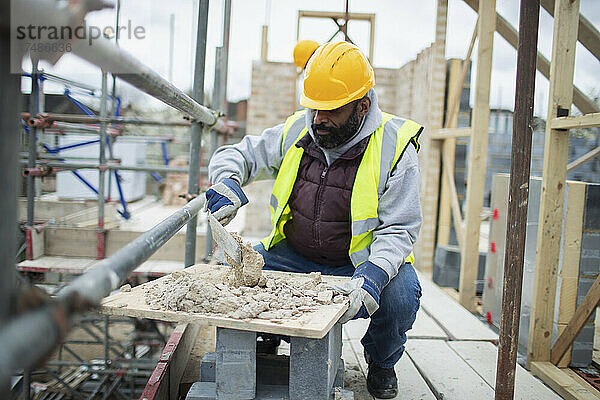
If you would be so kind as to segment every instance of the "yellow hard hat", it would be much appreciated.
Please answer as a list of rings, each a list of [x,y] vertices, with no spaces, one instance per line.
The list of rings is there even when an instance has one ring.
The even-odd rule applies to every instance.
[[[330,110],[338,108],[355,100],[362,98],[374,85],[374,72],[368,60],[358,47],[347,42],[330,43],[323,44],[317,49],[307,65],[303,92],[300,99],[300,104],[304,107],[320,110]]]
[[[318,42],[311,40],[300,40],[294,48],[293,53],[294,64],[300,68],[304,69],[310,58],[315,51],[319,46]]]

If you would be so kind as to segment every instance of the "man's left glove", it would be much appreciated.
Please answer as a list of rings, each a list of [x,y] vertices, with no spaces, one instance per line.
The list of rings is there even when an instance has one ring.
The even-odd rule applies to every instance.
[[[240,207],[248,203],[248,200],[238,183],[233,178],[227,178],[210,187],[205,194],[207,200],[205,204],[204,210],[210,210],[211,214],[224,226],[228,224],[235,216]]]
[[[348,309],[338,321],[343,324],[353,319],[364,318],[369,318],[379,308],[380,296],[381,292],[388,282],[389,278],[386,272],[371,262],[367,261],[359,265],[356,269],[351,280],[343,285],[333,287],[334,292],[335,291],[349,296],[350,303]]]

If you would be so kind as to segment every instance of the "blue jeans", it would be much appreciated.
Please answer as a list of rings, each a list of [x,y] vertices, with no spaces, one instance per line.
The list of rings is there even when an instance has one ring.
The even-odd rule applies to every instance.
[[[391,280],[381,293],[379,309],[373,314],[367,331],[361,341],[364,348],[376,365],[385,368],[392,368],[402,356],[407,338],[405,333],[411,329],[420,305],[421,287],[412,264],[404,264],[399,270],[398,274]],[[351,265],[339,267],[332,267],[309,261],[289,247],[284,239],[267,252],[261,242],[253,248],[263,255],[265,263],[264,269],[303,273],[320,272],[325,275],[352,276],[355,268]]]

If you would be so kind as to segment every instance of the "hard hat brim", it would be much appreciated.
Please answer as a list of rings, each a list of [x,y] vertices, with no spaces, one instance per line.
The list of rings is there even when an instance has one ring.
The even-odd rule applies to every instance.
[[[336,109],[345,105],[351,102],[359,99],[363,97],[374,85],[366,87],[354,93],[350,98],[346,98],[337,100],[333,100],[325,101],[323,100],[319,101],[308,98],[302,91],[300,98],[300,105],[307,108],[311,109],[320,110],[331,110]]]

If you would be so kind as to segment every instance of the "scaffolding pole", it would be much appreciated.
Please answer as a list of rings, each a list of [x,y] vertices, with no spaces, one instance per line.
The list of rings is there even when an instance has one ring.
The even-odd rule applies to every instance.
[[[0,267],[0,326],[4,325],[10,314],[15,283],[15,272],[14,263],[17,246],[17,181],[15,171],[17,160],[18,136],[14,134],[18,127],[17,113],[21,106],[19,99],[16,95],[20,88],[20,80],[18,75],[10,73],[10,57],[0,57],[0,156],[3,166],[0,170],[0,186],[4,192],[0,199],[0,207],[2,211],[3,221],[0,228],[0,259],[4,261]],[[9,54],[10,42],[8,35],[0,35],[0,54]],[[0,386],[0,398],[3,390]]]
[[[87,124],[95,124],[104,122],[110,124],[152,125],[159,126],[182,127],[187,127],[191,126],[191,122],[186,120],[176,121],[152,120],[126,117],[103,117],[72,114],[64,114],[44,113],[32,118],[30,113],[22,113],[21,116],[23,120],[27,121],[29,126],[34,126],[45,125],[48,127],[52,127],[52,122],[61,122]]]
[[[94,64],[152,96],[189,116],[194,121],[205,124],[218,130],[224,129],[224,124],[222,120],[218,119],[216,113],[188,96],[153,70],[146,66],[129,54],[106,40],[99,39],[91,46],[83,44],[73,46],[73,53],[82,58]]]
[[[102,260],[84,274],[78,277],[59,292],[55,300],[47,306],[14,319],[4,325],[0,331],[0,343],[11,343],[0,354],[0,392],[5,389],[10,376],[16,370],[32,366],[50,352],[57,343],[60,336],[66,333],[69,320],[75,315],[79,314],[100,303],[101,299],[110,294],[111,291],[116,290],[132,271],[151,256],[188,222],[204,206],[205,196],[199,196],[148,231],[141,235],[109,257]],[[6,174],[14,178],[13,170],[5,168]]]
[[[105,256],[105,234],[104,221],[105,189],[105,177],[106,169],[99,169],[99,178],[97,198],[98,200],[98,215],[97,238],[97,259],[103,259]],[[106,131],[107,127],[106,122],[101,122],[100,127],[99,156],[98,161],[99,165],[106,165],[106,140],[107,136]],[[106,118],[107,114],[107,81],[108,77],[106,72],[102,71],[102,95],[100,107],[100,114],[101,118]]]
[[[520,10],[515,101],[512,144],[507,226],[501,320],[495,392],[495,400],[512,400],[514,395],[515,371],[518,347],[523,271],[526,234],[532,141],[532,132],[531,123],[533,116],[539,17],[540,5],[538,0],[521,0]]]
[[[208,0],[201,0],[199,5],[197,38],[196,43],[196,50],[195,69],[192,95],[195,101],[200,102],[204,102],[204,87],[206,44],[208,17]],[[193,196],[199,194],[199,184],[201,153],[201,143],[203,131],[205,128],[201,123],[207,124],[209,122],[196,120],[192,123],[189,167],[188,184],[188,194]],[[197,217],[193,217],[190,221],[187,226],[185,246],[185,261],[184,266],[187,267],[194,265],[195,261],[197,225]]]
[[[72,53],[85,60],[99,67],[104,71],[125,81],[137,88],[185,114],[195,121],[205,124],[209,127],[219,130],[226,128],[224,122],[218,118],[216,113],[193,99],[156,72],[106,38],[100,37],[90,46],[87,41],[79,41],[72,43]],[[28,14],[31,18],[31,23],[35,25],[74,26],[82,22],[87,12],[108,7],[105,2],[89,2],[84,5],[84,10],[77,3],[62,5],[53,0],[22,0],[15,3],[15,13]],[[62,54],[52,53],[47,55],[50,61],[56,62]],[[30,9],[35,9],[36,13],[29,13]]]
[[[37,60],[32,59],[31,88],[31,93],[29,97],[29,106],[30,114],[37,114],[38,110],[39,90],[39,84],[37,66],[38,65]],[[31,176],[27,178],[27,225],[30,227],[34,225],[34,209],[35,187],[35,176]],[[37,146],[37,136],[38,132],[36,127],[31,127],[28,131],[28,149],[29,153],[28,164],[29,168],[35,167],[35,163]]]
[[[185,167],[172,167],[160,165],[155,166],[151,165],[125,165],[108,163],[102,165],[90,163],[48,162],[40,161],[40,167],[29,168],[23,169],[23,175],[27,176],[29,175],[33,176],[50,175],[63,171],[82,169],[120,170],[127,171],[155,172],[172,173],[187,173],[190,171]],[[200,173],[207,173],[207,168],[199,168]],[[21,165],[27,165],[28,161],[26,160],[21,160]]]

